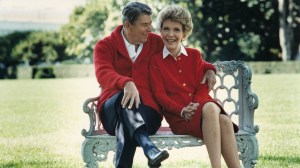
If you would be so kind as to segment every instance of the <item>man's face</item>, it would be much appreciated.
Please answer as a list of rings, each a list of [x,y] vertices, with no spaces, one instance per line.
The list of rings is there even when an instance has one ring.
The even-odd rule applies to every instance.
[[[125,28],[127,32],[127,40],[132,44],[138,44],[147,42],[148,32],[150,32],[152,27],[151,26],[152,20],[150,15],[143,14],[142,16],[141,14],[133,24],[131,24],[128,22],[125,23]]]

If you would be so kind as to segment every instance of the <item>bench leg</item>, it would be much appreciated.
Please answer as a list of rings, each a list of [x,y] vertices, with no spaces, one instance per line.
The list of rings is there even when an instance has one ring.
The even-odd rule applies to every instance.
[[[242,162],[244,168],[254,168],[257,162],[258,158],[258,144],[256,136],[253,134],[239,134],[241,135],[236,135],[237,147],[238,145],[239,159],[243,161]]]
[[[99,167],[97,161],[105,161],[107,158],[108,152],[111,151],[115,151],[115,141],[110,139],[99,139],[92,137],[91,138],[87,137],[82,144],[81,151],[82,158],[85,163],[86,163],[85,167],[90,168],[97,168]]]

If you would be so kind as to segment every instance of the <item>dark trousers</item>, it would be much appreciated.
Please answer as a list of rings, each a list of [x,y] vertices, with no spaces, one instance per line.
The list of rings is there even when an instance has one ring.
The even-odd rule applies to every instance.
[[[138,145],[134,138],[134,134],[137,129],[144,126],[146,130],[149,135],[155,134],[161,125],[161,118],[159,114],[153,108],[141,104],[137,110],[134,106],[132,109],[122,108],[121,101],[123,96],[123,92],[119,92],[113,96],[108,100],[104,104],[102,112],[101,110],[101,115],[103,126],[108,133],[116,136],[116,147],[115,168],[131,168],[133,163],[134,154]]]

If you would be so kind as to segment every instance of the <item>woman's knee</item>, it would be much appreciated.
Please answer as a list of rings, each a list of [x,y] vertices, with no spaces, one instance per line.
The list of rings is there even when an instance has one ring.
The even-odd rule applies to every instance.
[[[231,120],[227,115],[221,114],[219,115],[220,121],[220,126],[224,128],[231,129],[233,129],[232,125],[232,121]]]
[[[212,117],[216,118],[218,117],[220,113],[220,109],[215,103],[211,102],[206,102],[208,103],[205,103],[202,109],[202,118],[208,117]]]

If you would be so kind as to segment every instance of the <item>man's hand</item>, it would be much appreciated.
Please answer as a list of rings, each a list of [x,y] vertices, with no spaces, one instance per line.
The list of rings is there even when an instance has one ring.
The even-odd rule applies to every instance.
[[[210,92],[214,87],[214,86],[216,83],[216,76],[214,71],[212,70],[207,70],[205,74],[204,75],[203,80],[202,78],[201,84],[204,84],[207,80],[208,87]]]
[[[182,116],[186,121],[190,121],[195,113],[199,105],[199,103],[195,103],[191,102],[190,104],[189,102],[189,105],[183,108],[182,112]]]
[[[136,109],[137,107],[138,109],[140,102],[140,100],[139,93],[135,85],[132,81],[130,81],[126,83],[124,87],[124,93],[121,103],[122,107],[125,108],[129,101],[128,109],[129,108],[130,110],[135,102]]]

